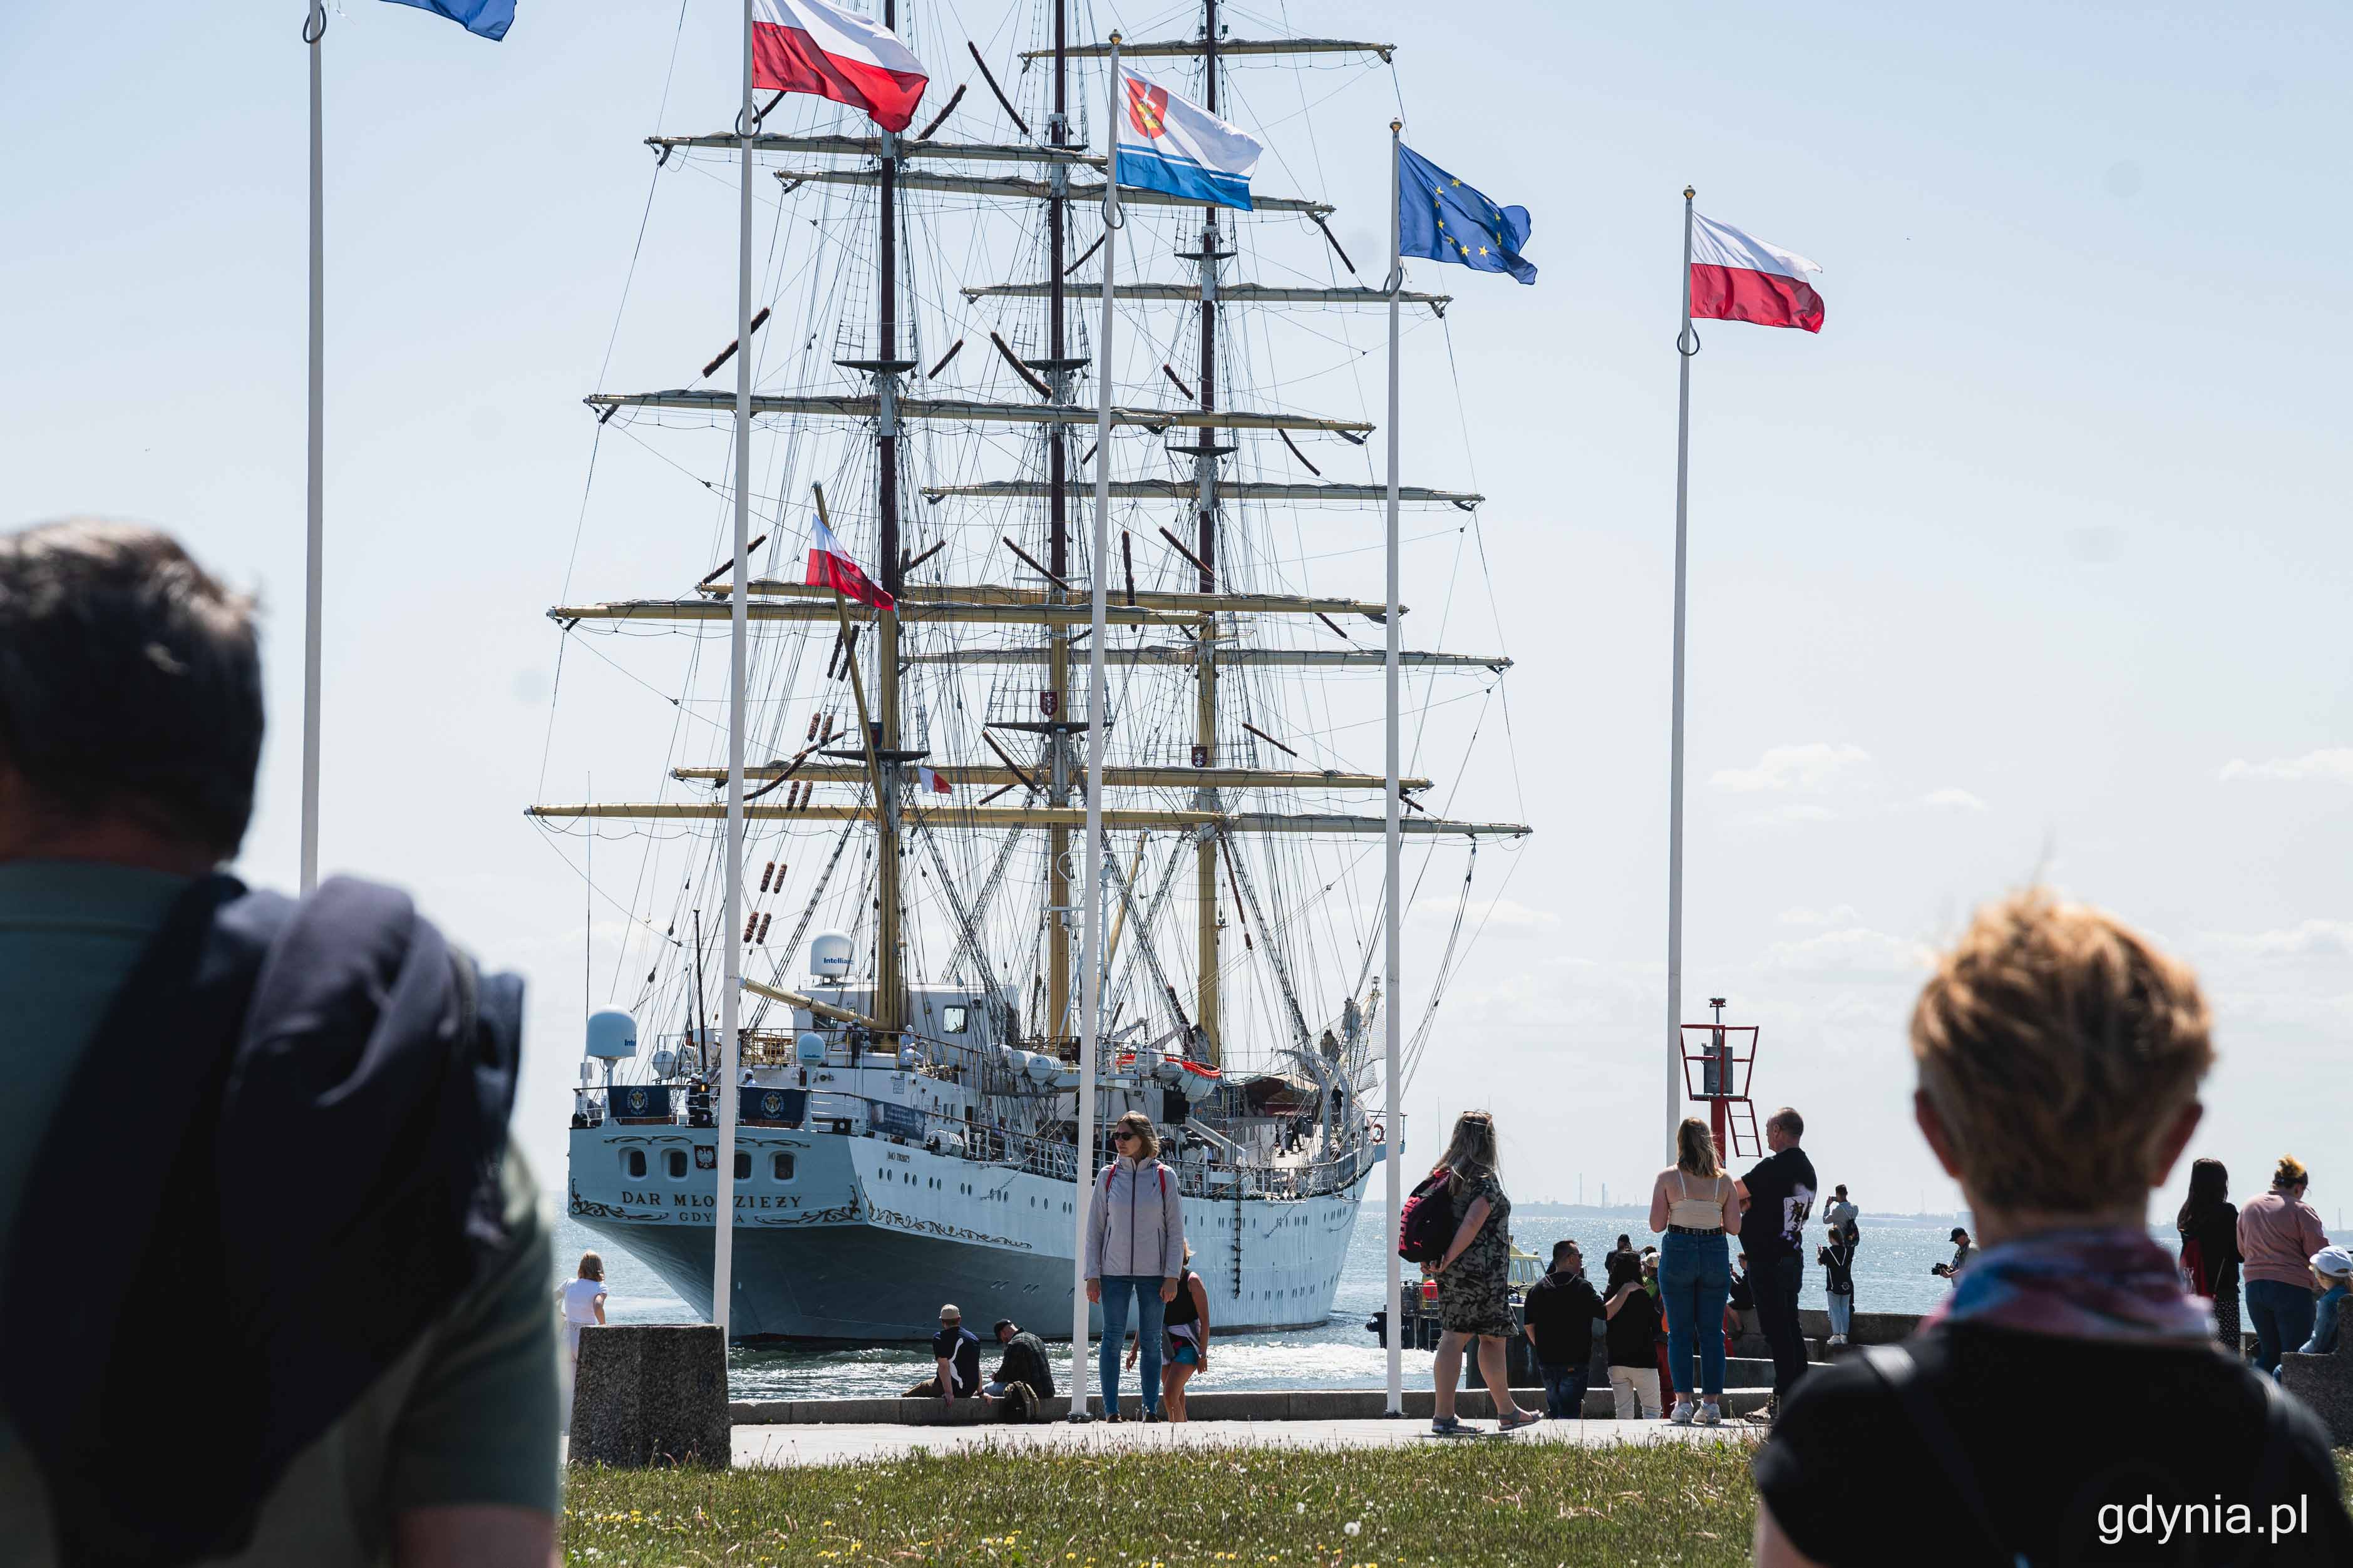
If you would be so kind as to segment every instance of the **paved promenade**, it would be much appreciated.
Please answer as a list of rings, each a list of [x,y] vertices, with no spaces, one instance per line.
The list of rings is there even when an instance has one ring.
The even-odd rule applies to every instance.
[[[902,1458],[916,1452],[1148,1449],[1181,1446],[1204,1447],[1261,1446],[1339,1449],[1408,1445],[1437,1447],[1425,1419],[1208,1421],[1175,1424],[1049,1422],[1027,1426],[909,1426],[902,1425],[805,1424],[734,1426],[732,1458],[737,1467],[779,1468]],[[1504,1436],[1444,1440],[1464,1446],[1509,1442],[1596,1446],[1624,1443],[1758,1441],[1766,1428],[1735,1421],[1717,1427],[1678,1427],[1662,1421],[1583,1420],[1546,1421]]]

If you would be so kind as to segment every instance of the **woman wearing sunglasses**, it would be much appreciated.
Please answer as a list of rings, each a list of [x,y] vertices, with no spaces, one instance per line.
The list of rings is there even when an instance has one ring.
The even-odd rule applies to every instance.
[[[1132,1298],[1141,1355],[1141,1395],[1145,1421],[1158,1422],[1164,1305],[1176,1295],[1185,1253],[1179,1186],[1176,1173],[1158,1160],[1158,1138],[1149,1117],[1133,1110],[1121,1118],[1112,1132],[1117,1157],[1103,1171],[1089,1219],[1085,1268],[1087,1298],[1102,1308],[1102,1336],[1098,1363],[1106,1420],[1119,1421],[1120,1352],[1128,1331]]]

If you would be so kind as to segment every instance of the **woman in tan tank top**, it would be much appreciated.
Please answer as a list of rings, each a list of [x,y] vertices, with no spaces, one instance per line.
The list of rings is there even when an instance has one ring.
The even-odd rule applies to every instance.
[[[1669,1331],[1668,1361],[1677,1394],[1671,1418],[1677,1424],[1719,1425],[1725,1371],[1724,1312],[1730,1278],[1729,1237],[1739,1232],[1740,1206],[1736,1184],[1725,1171],[1710,1127],[1694,1118],[1685,1118],[1677,1131],[1677,1163],[1660,1173],[1654,1183],[1650,1213],[1651,1227],[1662,1233],[1659,1276]],[[1694,1401],[1694,1353],[1698,1355],[1701,1403]]]

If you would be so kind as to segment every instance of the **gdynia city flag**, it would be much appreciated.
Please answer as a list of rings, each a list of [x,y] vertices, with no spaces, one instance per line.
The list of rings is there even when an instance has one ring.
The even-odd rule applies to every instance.
[[[1248,210],[1252,208],[1248,182],[1263,151],[1262,143],[1179,96],[1123,70],[1124,111],[1116,127],[1115,153],[1118,184]]]
[[[1524,284],[1533,284],[1538,270],[1518,254],[1531,234],[1530,216],[1523,206],[1499,206],[1482,193],[1400,144],[1398,149],[1398,256],[1450,261],[1480,270],[1510,273]]]

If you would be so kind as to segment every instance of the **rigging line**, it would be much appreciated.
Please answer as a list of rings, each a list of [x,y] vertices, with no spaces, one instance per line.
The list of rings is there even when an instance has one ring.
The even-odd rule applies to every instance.
[[[589,891],[618,911],[625,922],[641,927],[649,932],[656,931],[651,922],[638,915],[627,906],[598,889],[581,867],[575,864],[554,841],[565,835],[547,825],[544,819],[537,819],[534,824],[550,848],[574,875],[581,879]],[[657,936],[658,940],[667,941],[673,948],[680,945],[675,939]],[[594,835],[593,826],[588,829],[590,837]]]

